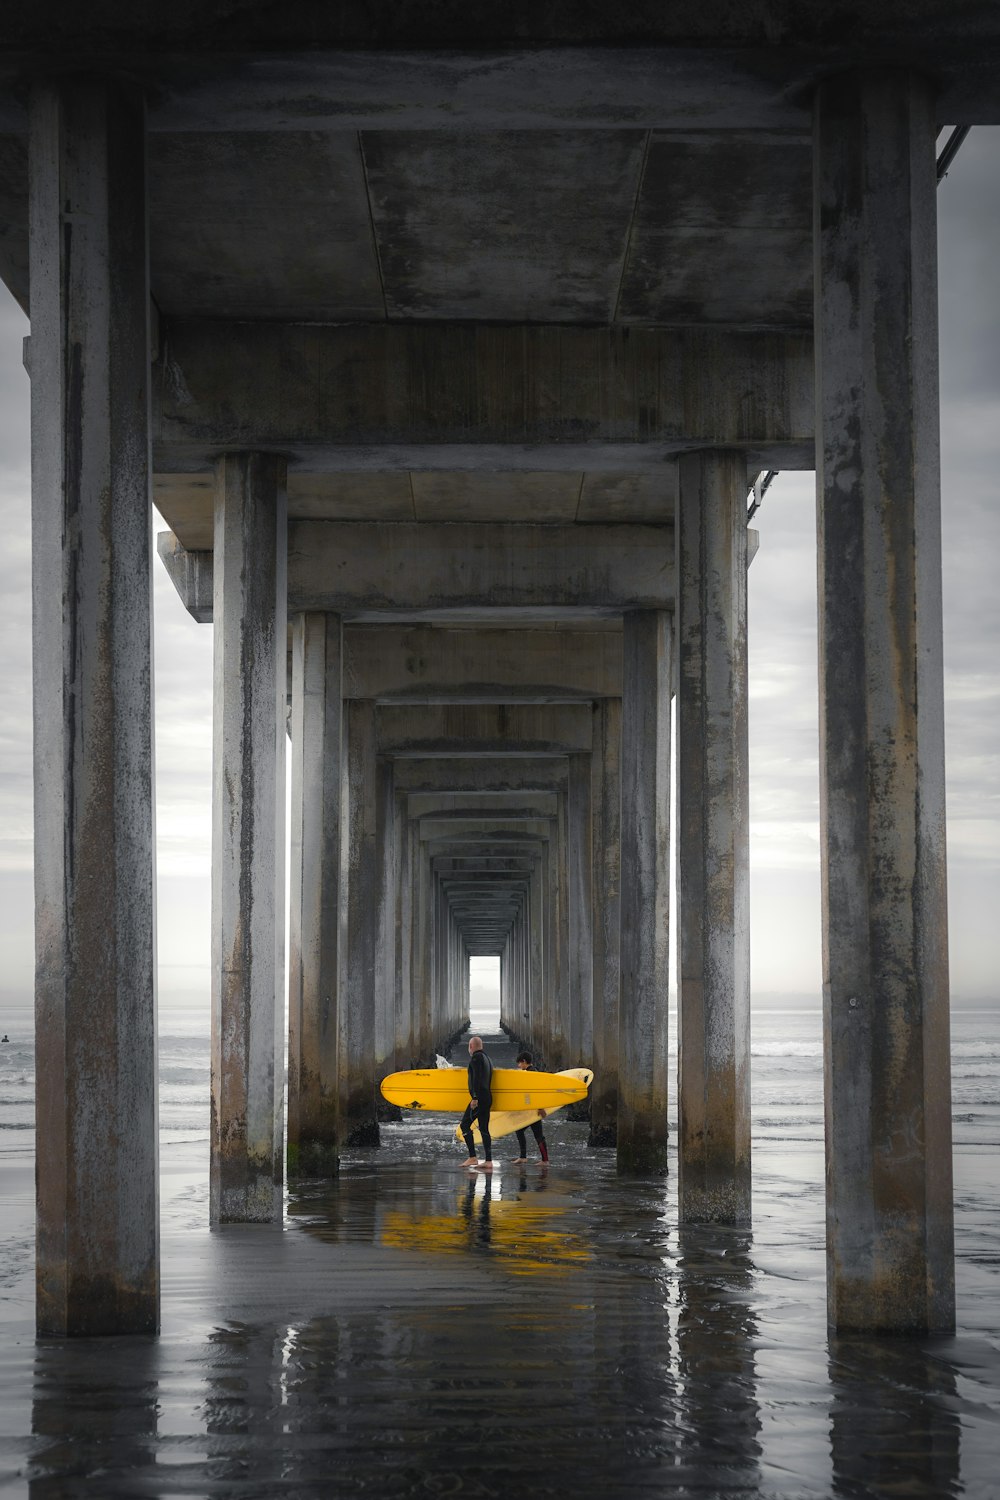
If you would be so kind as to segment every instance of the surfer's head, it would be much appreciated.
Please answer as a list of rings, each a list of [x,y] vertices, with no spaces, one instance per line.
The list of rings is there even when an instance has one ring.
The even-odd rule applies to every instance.
[[[469,1038],[468,1049],[470,1054],[483,1049],[483,1042],[481,1037],[475,1035]]]
[[[522,1051],[517,1055],[516,1062],[518,1068],[527,1069],[531,1067],[532,1061],[532,1054],[527,1051]]]

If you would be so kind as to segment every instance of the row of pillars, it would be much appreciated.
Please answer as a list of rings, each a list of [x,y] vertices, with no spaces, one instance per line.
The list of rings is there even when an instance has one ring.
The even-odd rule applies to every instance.
[[[817,429],[829,1319],[838,1329],[948,1328],[953,1317],[936,346],[934,112],[931,85],[902,71],[832,77],[818,88],[815,121]],[[154,1330],[159,1316],[150,621],[149,297],[143,104],[129,87],[68,78],[34,87],[30,122],[31,344],[37,985],[38,1327],[43,1334]],[[213,1215],[273,1214],[280,1186],[281,799],[284,746],[284,483],[277,457],[243,454],[221,460],[216,519],[216,764],[213,896]],[[746,921],[745,766],[733,752],[745,708],[729,604],[720,616],[712,602],[746,586],[736,537],[719,551],[709,528],[724,523],[727,457],[696,460],[703,525],[686,529],[704,581],[704,617],[681,619],[677,648],[680,721],[730,697],[730,724],[702,725],[699,765],[679,764],[681,841],[703,841],[701,866],[682,872],[682,904],[702,917],[681,933],[682,1051],[696,1086],[681,1102],[693,1129],[683,1166],[737,1207],[745,1161]],[[619,1152],[646,1161],[665,1113],[667,664],[673,650],[669,615],[627,622],[621,741],[620,997],[634,1024],[620,1025]],[[322,650],[300,650],[298,713],[313,726],[292,737],[301,791],[294,816],[292,1004],[319,1035],[330,1018],[322,976],[337,973],[345,1032],[361,1038],[376,1022],[360,1001],[378,958],[378,915],[366,909],[380,828],[377,796],[341,835],[344,750],[334,697],[308,687],[338,652],[336,624],[312,619]],[[327,882],[341,877],[335,846],[346,851],[348,951]],[[348,760],[371,757],[371,727],[360,708],[346,736]],[[349,1076],[311,1094],[319,1114],[353,1086]],[[592,980],[603,1000],[615,986],[606,969]],[[612,840],[601,832],[596,881]],[[312,1062],[299,1052],[300,1085]]]

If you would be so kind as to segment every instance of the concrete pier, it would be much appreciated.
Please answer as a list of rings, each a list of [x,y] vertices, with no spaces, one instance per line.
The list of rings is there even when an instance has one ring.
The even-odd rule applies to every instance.
[[[215,691],[213,818],[211,1211],[213,1222],[268,1221],[281,1217],[283,1170],[282,1056],[284,1035],[284,848],[286,705],[286,554],[287,522],[284,462],[270,454],[248,453],[222,457],[216,469],[215,532]]]
[[[619,1022],[619,1091],[617,1157],[620,1168],[637,1171],[665,1171],[667,1159],[667,1044],[668,1001],[670,696],[673,670],[673,634],[671,617],[664,612],[645,611],[624,617],[621,777],[621,992]]]
[[[154,1332],[159,1322],[156,1049],[150,651],[149,364],[144,105],[139,95],[115,85],[68,78],[34,88],[30,120],[32,506],[35,790],[37,1230],[37,1324],[40,1335]]]
[[[287,1158],[289,1175],[324,1176],[336,1171],[338,1144],[337,1042],[340,992],[340,900],[342,749],[342,622],[337,614],[298,614],[292,622],[291,718],[291,814],[290,847],[288,1122]]]
[[[840,1329],[929,1330],[953,1327],[954,1301],[945,842],[937,359],[935,117],[931,84],[908,73],[880,71],[831,79],[818,92],[816,107],[816,319],[818,386],[817,478],[820,572],[820,730],[822,795],[825,1050],[827,1098],[828,1284],[830,1324]]]
[[[39,1329],[115,1333],[157,1326],[156,1129],[148,522],[150,490],[167,523],[158,553],[191,616],[215,627],[211,1196],[213,1225],[281,1217],[284,1020],[284,754],[292,750],[287,1170],[300,1178],[336,1174],[339,1154],[379,1143],[379,1077],[391,1068],[432,1064],[469,1018],[471,956],[500,959],[502,1025],[549,1066],[593,1066],[589,1146],[615,1149],[622,1173],[663,1173],[668,1156],[668,876],[674,859],[679,893],[679,1219],[745,1229],[750,1216],[748,835],[746,497],[760,471],[818,469],[830,1321],[844,1331],[948,1329],[953,1318],[934,244],[935,134],[942,121],[1000,122],[999,22],[984,6],[849,0],[834,32],[806,6],[694,4],[577,17],[542,0],[514,26],[503,7],[286,6],[242,15],[206,0],[197,15],[103,0],[99,26],[84,6],[14,0],[0,43],[0,276],[31,319],[37,895]],[[671,694],[677,692],[679,819],[671,848]]]
[[[749,794],[747,699],[747,536],[745,464],[737,452],[688,455],[681,460],[677,542],[678,619],[677,720],[679,1131],[679,1209],[682,1222],[748,1223],[751,1216],[750,1067]]]

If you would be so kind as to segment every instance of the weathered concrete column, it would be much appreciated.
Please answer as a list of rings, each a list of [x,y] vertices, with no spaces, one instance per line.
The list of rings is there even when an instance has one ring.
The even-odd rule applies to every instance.
[[[550,837],[544,842],[542,852],[542,881],[544,896],[544,980],[538,1016],[538,1029],[532,1034],[532,1040],[545,1054],[547,1066],[551,1067],[552,1019],[556,1007],[559,982],[559,899],[557,877],[558,859]]]
[[[570,974],[569,999],[566,1033],[568,1067],[591,1064],[593,1051],[593,906],[591,753],[570,755],[567,797],[567,816]]]
[[[621,699],[603,699],[595,704],[594,749],[592,759],[592,801],[594,822],[593,1026],[593,1065],[595,1077],[591,1092],[591,1126],[588,1144],[595,1146],[615,1146],[617,1135],[620,974],[620,925]]]
[[[155,1332],[159,1322],[155,983],[150,638],[149,365],[144,106],[137,94],[110,84],[68,79],[34,89],[30,118],[31,379],[36,933],[37,1329],[44,1336]]]
[[[746,459],[735,451],[687,454],[680,462],[677,527],[677,792],[678,844],[679,1214],[681,1222],[747,1223],[751,1216],[750,1060],[749,809],[748,787]]]
[[[395,977],[394,982],[398,1065],[405,1069],[414,1065],[417,1016],[413,978],[413,957],[415,916],[412,865],[416,837],[413,825],[404,817],[405,797],[397,792],[394,799],[395,818],[397,827],[398,864],[395,931],[396,943]]]
[[[433,953],[432,892],[432,875],[426,846],[419,836],[419,822],[414,823],[412,880],[413,884],[414,931],[413,938],[413,990],[414,1038],[416,1065],[421,1066],[433,1062],[433,1017],[431,997]]]
[[[242,453],[221,457],[216,466],[214,573],[214,744],[213,749],[211,1218],[213,1223],[280,1220],[282,1209],[282,1067],[284,1036],[284,836],[287,667],[286,648],[287,498],[284,460],[272,454]]]
[[[378,899],[376,945],[375,988],[376,1068],[379,1080],[396,1069],[395,964],[396,845],[394,811],[395,798],[392,760],[380,757],[376,766],[376,876]]]
[[[527,993],[524,997],[516,1020],[515,1029],[518,1035],[525,1035],[534,1041],[544,1005],[546,951],[544,938],[545,920],[544,909],[546,897],[544,874],[544,854],[540,850],[533,863],[529,878],[528,900],[529,922],[529,977]]]
[[[346,1145],[379,1145],[375,1095],[375,971],[378,912],[376,868],[376,705],[370,700],[355,700],[348,703],[346,716],[348,773],[347,912],[346,980],[339,1041],[339,1086],[342,1139]]]
[[[559,793],[557,814],[550,822],[549,845],[554,887],[553,910],[553,931],[555,946],[555,979],[549,1010],[548,1060],[550,1068],[558,1068],[574,1065],[566,1053],[566,1032],[571,984],[569,893],[568,785]]]
[[[935,114],[932,85],[899,70],[829,79],[819,89],[815,116],[817,440],[819,559],[821,809],[822,823],[829,1319],[838,1330],[919,1331],[954,1327],[953,1236],[946,901],[937,356]]]
[[[336,1172],[338,1147],[337,1086],[342,760],[342,624],[338,614],[311,613],[297,615],[292,624],[291,786],[288,1107],[288,1173],[324,1177]]]
[[[665,611],[644,611],[624,615],[621,780],[621,991],[619,1037],[620,1064],[617,1151],[619,1170],[664,1172],[667,1165],[667,1112],[670,710],[672,619]]]

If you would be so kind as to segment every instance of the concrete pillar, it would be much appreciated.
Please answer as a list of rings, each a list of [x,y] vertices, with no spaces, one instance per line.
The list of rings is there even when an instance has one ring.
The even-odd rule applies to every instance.
[[[568,792],[568,785],[559,795],[557,816],[552,820],[550,841],[556,855],[557,979],[551,1021],[551,1064],[558,1068],[573,1065],[573,1061],[567,1054],[567,1038],[573,966],[571,946],[570,911],[570,878]]]
[[[621,699],[604,699],[595,704],[594,749],[592,759],[592,800],[594,824],[593,914],[593,1065],[595,1076],[591,1091],[590,1146],[615,1146],[617,1135],[620,973],[620,808]]]
[[[211,1217],[213,1223],[280,1220],[282,1209],[282,1120],[284,1017],[284,837],[287,662],[286,598],[287,512],[284,460],[270,454],[242,453],[221,457],[216,466],[214,571],[214,744],[213,748]]]
[[[953,1246],[945,844],[937,353],[935,115],[933,86],[900,70],[831,78],[818,91],[815,116],[817,441],[820,650],[820,718],[829,1319],[838,1330],[919,1331],[954,1327]]]
[[[376,748],[375,703],[369,700],[349,701],[346,714],[348,777],[346,982],[339,1040],[340,1106],[344,1145],[379,1145],[375,1092],[375,971],[378,912],[376,870]]]
[[[405,794],[396,792],[394,796],[394,816],[396,828],[396,877],[397,881],[395,935],[396,950],[394,976],[397,1066],[405,1070],[412,1066],[414,1057],[415,995],[412,977],[412,960],[415,916],[414,911],[412,869],[411,861],[414,844],[414,831],[410,820],[405,817]]]
[[[423,1066],[433,1061],[431,988],[432,980],[432,883],[429,857],[426,845],[419,837],[419,823],[414,823],[413,900],[415,915],[413,949],[413,978],[414,1032],[417,1066]]]
[[[529,974],[527,991],[517,1012],[515,1028],[517,1034],[527,1036],[534,1043],[544,1002],[546,952],[544,940],[545,919],[544,915],[545,895],[543,852],[539,851],[533,862],[529,878]]]
[[[559,979],[558,938],[558,910],[557,857],[551,837],[544,841],[542,852],[542,875],[544,895],[544,931],[545,965],[544,982],[538,1020],[538,1029],[531,1039],[545,1056],[547,1066],[552,1066],[553,1014],[556,1008]]]
[[[338,1140],[337,1103],[337,1032],[338,1028],[342,746],[342,624],[338,615],[311,613],[297,615],[292,624],[292,679],[288,1109],[288,1173],[323,1177],[336,1172]]]
[[[393,762],[381,757],[376,764],[376,879],[378,899],[376,944],[375,991],[376,1076],[379,1080],[396,1069],[395,982],[395,905],[396,901],[394,795]]]
[[[679,1079],[678,1197],[680,1222],[748,1223],[751,1214],[749,838],[747,680],[747,573],[746,460],[742,454],[728,451],[687,454],[680,461],[677,542],[678,993]]]
[[[144,108],[137,94],[110,84],[67,78],[33,90],[30,118],[30,213],[36,960],[37,1328],[43,1336],[155,1332],[159,1321],[155,982],[150,648],[149,367]]]
[[[570,980],[567,1025],[567,1066],[590,1065],[593,1052],[593,915],[591,753],[570,755],[567,804]]]
[[[665,1172],[667,1164],[667,1111],[670,708],[672,619],[663,611],[640,611],[624,616],[621,781],[621,990],[619,1040],[620,1069],[617,1146],[619,1170]]]

